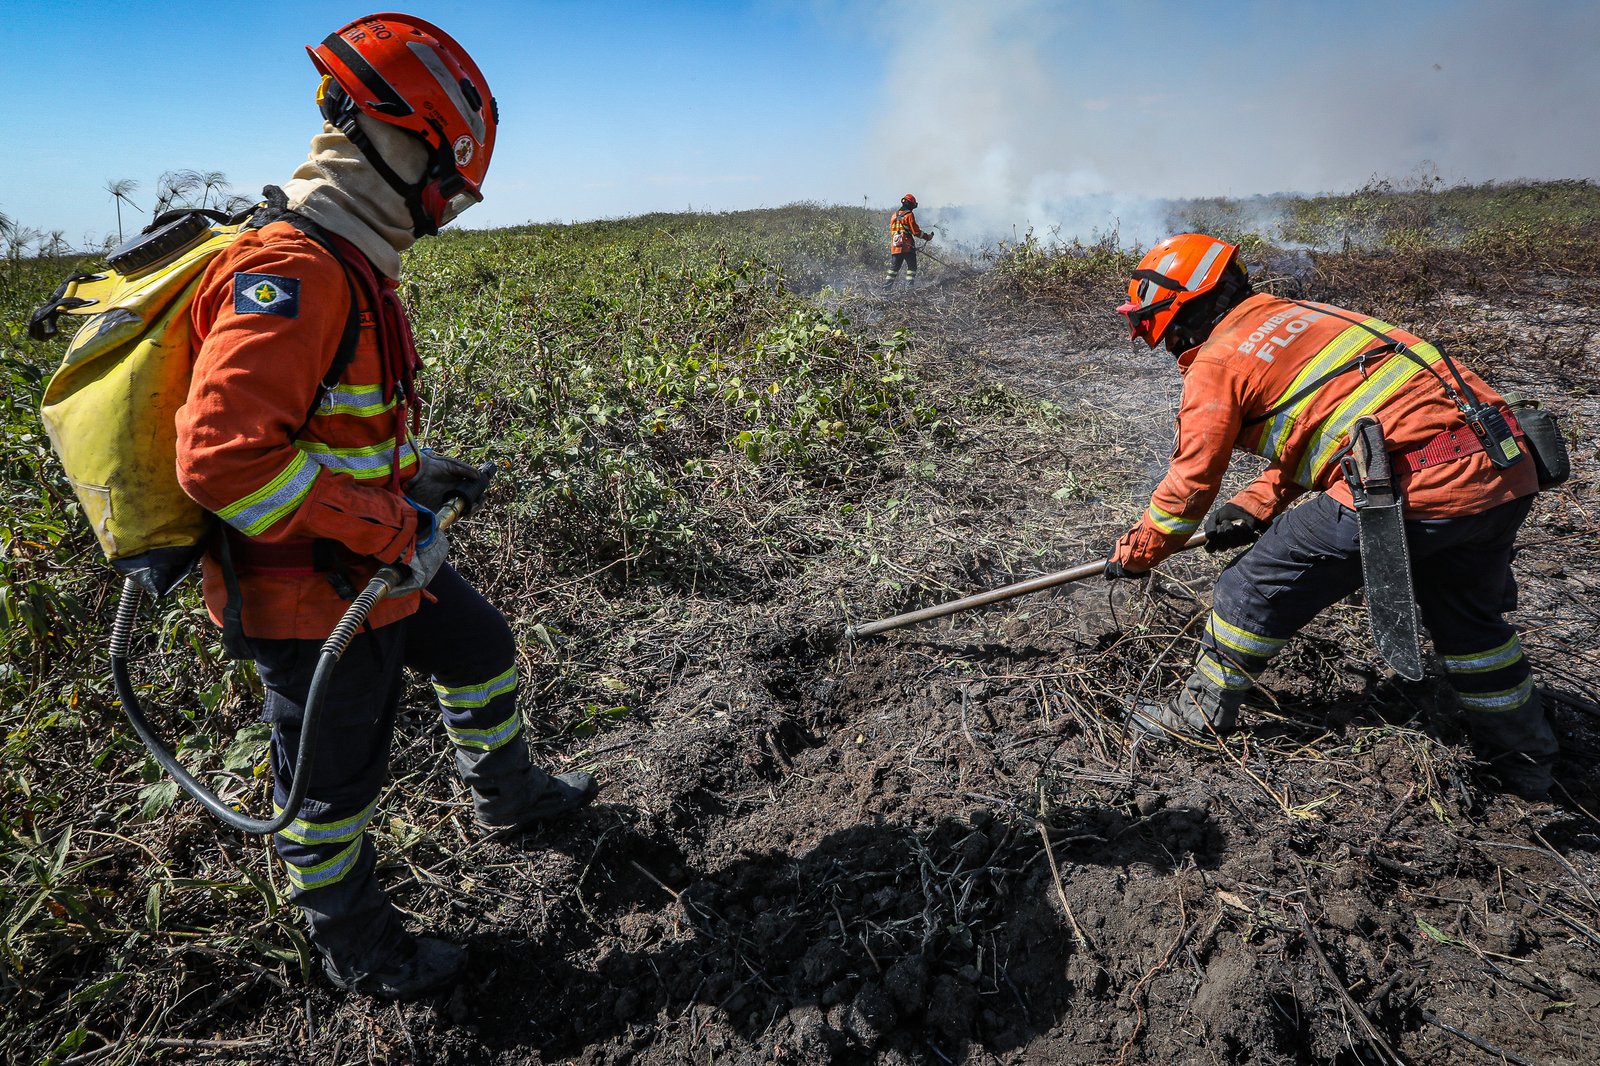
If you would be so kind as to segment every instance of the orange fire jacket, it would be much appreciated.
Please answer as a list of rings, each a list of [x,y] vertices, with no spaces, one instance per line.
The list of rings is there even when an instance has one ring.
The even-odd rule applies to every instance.
[[[1363,370],[1341,374],[1286,411],[1253,425],[1249,422],[1292,397],[1322,373],[1382,344],[1359,321],[1406,343],[1453,386],[1455,381],[1433,345],[1379,320],[1318,303],[1308,307],[1265,294],[1248,297],[1219,324],[1205,343],[1184,353],[1177,362],[1184,379],[1173,457],[1140,522],[1118,541],[1112,557],[1130,571],[1147,570],[1178,549],[1198,528],[1215,498],[1233,450],[1267,457],[1267,469],[1230,501],[1261,520],[1272,519],[1302,493],[1320,489],[1349,507],[1352,499],[1338,466],[1352,422],[1362,414],[1377,417],[1392,455],[1420,449],[1446,430],[1465,429],[1460,413],[1433,374],[1396,352],[1373,357]],[[1482,451],[1410,472],[1395,467],[1407,519],[1469,516],[1537,491],[1537,475],[1530,459],[1500,471]],[[1456,359],[1455,363],[1480,403],[1503,405],[1503,398]]]
[[[927,239],[929,235],[921,231],[915,219],[913,210],[907,209],[899,209],[894,212],[890,219],[891,252],[897,254],[909,250],[912,246],[914,237]]]
[[[350,582],[359,590],[381,564],[411,559],[418,519],[391,479],[400,411],[385,391],[373,312],[360,296],[360,331],[354,357],[336,385],[319,400],[319,386],[334,360],[354,297],[344,269],[331,253],[286,221],[243,233],[211,263],[202,277],[191,310],[195,364],[187,401],[177,414],[179,481],[189,496],[227,523],[243,598],[242,621],[246,635],[268,639],[324,639],[348,605],[325,573],[308,566],[314,541],[331,541]],[[204,592],[210,615],[219,623],[227,592],[213,546],[204,560]],[[414,613],[420,594],[381,599],[370,615],[370,625],[379,626]],[[416,471],[417,453],[408,441],[400,456],[400,485]]]

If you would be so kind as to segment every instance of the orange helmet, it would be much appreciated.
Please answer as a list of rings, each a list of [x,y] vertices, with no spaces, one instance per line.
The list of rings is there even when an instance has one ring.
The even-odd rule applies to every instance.
[[[1215,288],[1237,256],[1237,246],[1207,235],[1187,233],[1166,238],[1148,251],[1132,273],[1128,288],[1129,301],[1116,309],[1128,318],[1131,338],[1143,339],[1151,349],[1161,342],[1173,320],[1184,305]]]
[[[491,158],[498,122],[498,107],[480,70],[464,49],[445,32],[415,16],[381,12],[353,21],[307,50],[324,79],[317,97],[325,117],[349,137],[392,187],[407,199],[418,234],[431,234],[482,198],[481,186]],[[430,161],[418,185],[403,181],[373,147],[355,120],[359,113],[415,134],[428,148]]]
[[[914,210],[918,205],[916,197],[912,194],[908,193],[902,197],[901,202],[902,206]]]

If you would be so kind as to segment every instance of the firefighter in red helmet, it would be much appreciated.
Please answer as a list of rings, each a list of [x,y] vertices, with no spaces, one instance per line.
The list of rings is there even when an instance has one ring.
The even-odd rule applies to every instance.
[[[1181,234],[1157,243],[1134,269],[1123,306],[1132,337],[1173,352],[1184,379],[1174,454],[1140,521],[1115,544],[1107,577],[1141,577],[1204,525],[1209,552],[1250,546],[1220,574],[1195,665],[1183,689],[1163,702],[1138,700],[1131,707],[1131,724],[1149,733],[1211,737],[1234,728],[1238,710],[1269,659],[1314,615],[1365,584],[1379,650],[1422,673],[1417,608],[1436,649],[1491,784],[1534,799],[1547,793],[1557,749],[1516,630],[1501,617],[1516,589],[1510,566],[1514,540],[1539,487],[1534,463],[1525,454],[1525,438],[1503,399],[1486,382],[1430,343],[1404,329],[1335,306],[1255,293],[1235,245],[1203,234]],[[1211,509],[1234,450],[1265,456],[1268,468],[1231,500]],[[1379,612],[1379,596],[1390,597],[1394,610]]]
[[[336,986],[388,999],[410,998],[455,980],[466,964],[464,948],[410,932],[375,876],[376,852],[367,830],[383,785],[407,666],[432,680],[457,770],[471,792],[477,821],[487,833],[511,834],[589,804],[598,787],[588,773],[548,774],[532,765],[519,708],[514,642],[504,617],[452,568],[433,514],[453,492],[482,487],[476,467],[417,447],[417,350],[396,287],[403,250],[479,202],[497,131],[498,109],[484,76],[464,49],[443,31],[410,15],[378,14],[351,22],[308,51],[323,77],[317,96],[325,122],[306,159],[203,275],[191,309],[195,365],[187,402],[177,415],[179,480],[190,497],[222,520],[222,533],[204,564],[205,599],[215,621],[237,617],[243,653],[254,659],[265,689],[275,801],[284,803],[319,647],[346,608],[346,598],[384,564],[399,564],[410,579],[377,604],[333,675],[322,734],[337,739],[318,752],[304,806],[274,842],[328,977]]]
[[[891,216],[889,225],[891,261],[884,280],[884,290],[889,291],[902,264],[906,267],[906,287],[914,286],[917,268],[917,253],[916,238],[931,240],[934,236],[934,230],[922,231],[915,218],[914,211],[918,204],[915,196],[909,193],[901,198],[900,206]]]

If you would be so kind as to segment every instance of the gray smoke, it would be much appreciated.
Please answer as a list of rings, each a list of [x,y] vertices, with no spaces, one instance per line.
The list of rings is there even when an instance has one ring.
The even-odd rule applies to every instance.
[[[926,206],[964,205],[946,221],[937,210],[922,212],[960,238],[981,243],[1024,233],[1089,240],[1115,234],[1124,245],[1146,245],[1168,232],[1166,198],[1353,191],[1376,178],[1414,186],[1600,175],[1600,4],[1558,0],[1385,2],[1235,4],[1046,2],[1042,0],[921,0],[888,5],[892,35],[887,108],[877,125],[879,188],[916,192]]]

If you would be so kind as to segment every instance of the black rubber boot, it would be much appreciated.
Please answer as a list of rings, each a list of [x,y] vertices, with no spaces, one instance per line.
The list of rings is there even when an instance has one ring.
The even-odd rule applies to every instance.
[[[476,821],[495,837],[511,836],[528,830],[543,822],[559,819],[589,805],[597,795],[599,786],[594,777],[586,772],[571,772],[554,776],[532,766],[524,737],[520,734],[509,742],[489,752],[459,747],[454,754],[458,771],[472,793]]]
[[[1236,726],[1238,708],[1243,700],[1243,693],[1222,689],[1197,669],[1190,676],[1181,690],[1167,701],[1135,700],[1129,704],[1128,724],[1142,733],[1164,739],[1176,737],[1208,741],[1232,731]]]
[[[386,948],[382,954],[354,964],[347,960],[342,966],[324,954],[323,969],[330,982],[342,990],[364,994],[385,1000],[403,1000],[415,998],[454,983],[464,970],[468,955],[464,948],[436,938],[407,935]]]
[[[324,972],[336,987],[388,1000],[416,997],[450,982],[459,975],[466,961],[465,950],[440,940],[415,937],[404,928],[399,913],[374,878],[367,845],[353,874],[333,885],[296,894],[295,901],[306,917],[311,940],[322,956]]]
[[[1517,710],[1501,712],[1469,712],[1464,715],[1475,753],[1485,765],[1485,775],[1490,785],[1532,801],[1546,799],[1552,784],[1552,769],[1560,747],[1546,717],[1541,693],[1535,689],[1529,701]]]

